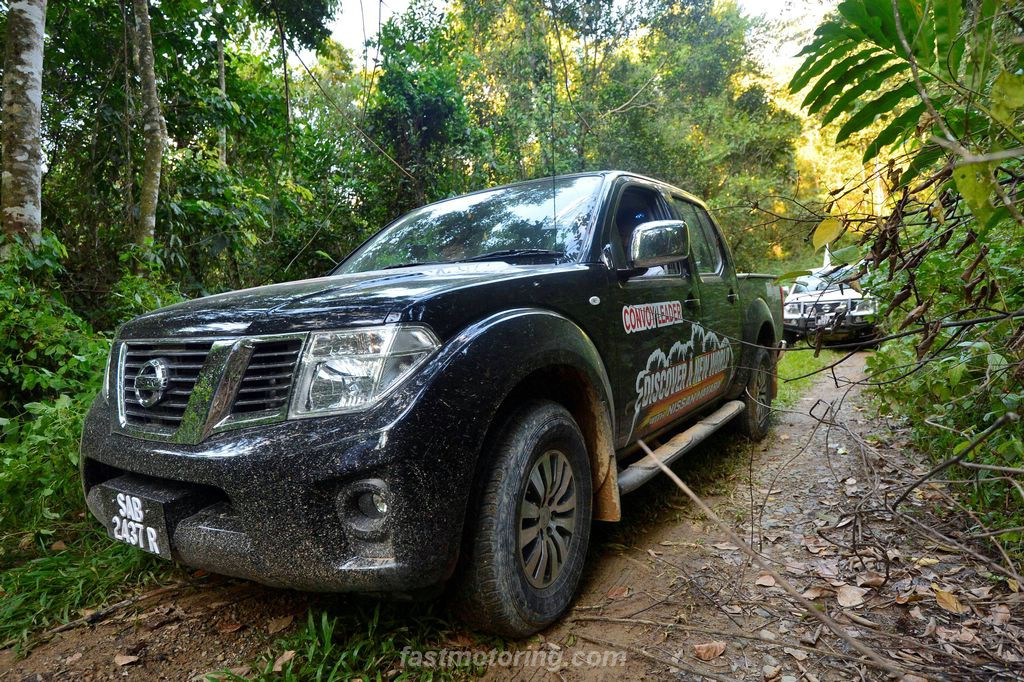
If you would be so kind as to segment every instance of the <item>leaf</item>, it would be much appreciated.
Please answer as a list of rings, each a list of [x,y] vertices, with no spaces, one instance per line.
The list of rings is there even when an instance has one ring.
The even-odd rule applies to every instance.
[[[1010,619],[1010,609],[1004,604],[998,604],[991,610],[987,620],[993,624],[998,625],[1004,625],[1008,623]]]
[[[858,574],[856,581],[858,586],[879,587],[884,584],[885,580],[884,576],[874,571],[868,571]]]
[[[620,585],[614,587],[608,592],[607,597],[612,600],[619,600],[623,599],[627,597],[629,593],[629,587]]]
[[[877,49],[873,47],[858,52],[847,57],[833,66],[819,78],[807,94],[801,104],[801,108],[807,108],[813,105],[825,91],[828,88],[837,88],[836,94],[856,76],[860,69],[860,64],[872,62],[872,57],[877,58]],[[883,55],[885,60],[889,59],[889,55]]]
[[[808,653],[800,649],[796,649],[791,647],[784,647],[783,651],[795,659],[799,661],[805,661],[808,657]]]
[[[913,180],[920,175],[920,173],[930,167],[937,161],[946,156],[946,151],[937,145],[925,148],[918,152],[909,165],[901,175],[898,184],[898,188],[907,185]]]
[[[847,139],[853,134],[869,126],[884,114],[891,112],[905,99],[919,97],[915,84],[909,81],[899,87],[886,92],[875,99],[863,105],[840,129],[835,138],[835,143],[841,143]]]
[[[807,599],[812,600],[831,594],[831,590],[819,587],[810,587],[802,593],[802,596]]]
[[[841,606],[849,608],[858,606],[864,603],[864,597],[869,591],[868,589],[856,587],[849,585],[843,585],[837,589],[836,597],[838,602]]]
[[[962,0],[934,0],[932,5],[936,36],[937,65],[946,73],[957,76],[966,40],[956,40],[960,30],[962,18]]]
[[[812,243],[815,251],[832,242],[839,237],[843,230],[843,225],[838,219],[832,218],[826,218],[816,227],[812,237]]]
[[[824,126],[831,122],[841,114],[847,113],[851,110],[852,106],[863,94],[877,90],[890,78],[900,72],[910,68],[906,63],[897,63],[886,68],[866,78],[862,78],[853,86],[847,90],[836,100],[822,120],[820,125]]]
[[[727,647],[725,641],[712,641],[712,642],[693,645],[695,656],[702,661],[710,661],[722,655]]]
[[[766,587],[772,587],[776,585],[776,581],[774,577],[769,574],[762,574],[756,579],[755,584],[759,586]]]
[[[294,619],[293,615],[288,615],[278,618],[272,619],[268,625],[268,634],[272,635],[287,629],[292,623]]]
[[[989,64],[992,54],[992,39],[994,31],[994,18],[1001,0],[982,0],[976,10],[975,26],[972,32],[971,50],[966,71],[966,86],[973,90],[981,90],[989,71]]]
[[[773,281],[774,284],[780,284],[787,281],[793,281],[800,277],[811,274],[811,270],[800,270],[788,272],[777,277]]]
[[[139,656],[134,656],[118,654],[114,656],[114,663],[119,667],[123,667],[135,663],[139,660]]]
[[[933,589],[936,601],[940,607],[947,611],[959,614],[967,612],[968,608],[961,603],[951,592],[939,589]]]
[[[278,673],[282,671],[285,666],[295,658],[296,652],[293,650],[287,650],[275,659],[272,669],[272,672]]]
[[[242,624],[236,622],[232,622],[223,622],[219,623],[216,627],[217,631],[222,634],[228,634],[236,632],[242,628]]]
[[[818,51],[812,53],[797,70],[789,84],[789,88],[792,93],[799,92],[814,78],[820,74],[839,58],[858,47],[858,43],[845,38],[840,37],[838,42],[833,43],[834,38],[830,38],[819,47],[815,47],[817,40],[803,49],[813,48]],[[824,45],[828,45],[827,49],[821,50]]]
[[[991,110],[994,117],[1001,122],[1008,126],[1013,126],[1013,111],[1024,107],[1024,75],[1015,75],[1003,70],[994,82],[991,92]]]
[[[995,190],[995,183],[992,173],[992,164],[987,162],[980,163],[962,164],[953,169],[953,179],[957,188],[973,214],[979,221],[984,223],[992,213],[993,209],[990,199]]]
[[[1014,579],[1007,579],[1006,581],[1009,589],[1013,592],[1017,594],[1020,590],[1020,585],[1018,581]]]

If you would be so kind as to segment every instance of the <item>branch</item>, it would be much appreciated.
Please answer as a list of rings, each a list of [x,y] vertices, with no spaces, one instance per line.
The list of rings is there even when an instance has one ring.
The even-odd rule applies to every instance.
[[[999,429],[1009,422],[1016,422],[1019,418],[1015,412],[1007,412],[994,422],[991,426],[974,438],[962,452],[957,455],[946,460],[915,480],[891,505],[891,509],[895,511],[897,506],[916,488],[925,481],[964,459],[979,445],[985,441]]]

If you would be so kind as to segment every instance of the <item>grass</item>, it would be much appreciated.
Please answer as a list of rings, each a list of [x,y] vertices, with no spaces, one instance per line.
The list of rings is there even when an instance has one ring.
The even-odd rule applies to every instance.
[[[824,348],[816,358],[814,351],[804,346],[798,346],[792,350],[782,353],[778,364],[779,388],[777,401],[781,407],[792,407],[814,382],[817,378],[818,374],[811,374],[842,358],[842,354]]]
[[[24,648],[30,644],[33,635],[53,626],[80,617],[85,609],[99,607],[116,600],[128,591],[152,583],[167,582],[174,566],[126,545],[112,542],[101,528],[89,522],[82,522],[72,527],[62,529],[61,536],[72,539],[64,540],[53,549],[53,537],[48,538],[49,546],[37,538],[27,547],[7,557],[0,571],[0,648],[16,644]]]

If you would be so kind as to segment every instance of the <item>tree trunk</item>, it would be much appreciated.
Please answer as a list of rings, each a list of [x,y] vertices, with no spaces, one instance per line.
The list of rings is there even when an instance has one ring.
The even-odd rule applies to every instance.
[[[226,91],[226,79],[223,41],[219,36],[216,41],[216,45],[218,68],[218,83],[223,100],[227,102]],[[218,132],[218,146],[220,163],[222,167],[227,167],[227,139],[226,126],[220,125]]]
[[[40,132],[41,120],[42,68],[43,62],[46,0],[15,0],[9,4],[3,79],[2,162],[2,203],[2,223],[4,234],[11,236],[20,235],[37,244],[41,233],[41,184],[43,163]]]
[[[292,120],[289,71],[287,62],[288,54],[286,39],[286,34],[283,21],[275,3],[273,6],[278,30],[278,34],[280,45],[283,74],[284,94],[286,113],[287,134],[290,140]]]
[[[162,156],[165,144],[165,129],[156,82],[154,63],[154,53],[147,0],[133,0],[133,9],[135,17],[135,37],[140,79],[142,84],[143,112],[144,163],[140,195],[139,218],[135,229],[134,242],[141,246],[152,242],[155,236],[156,217],[162,166]]]

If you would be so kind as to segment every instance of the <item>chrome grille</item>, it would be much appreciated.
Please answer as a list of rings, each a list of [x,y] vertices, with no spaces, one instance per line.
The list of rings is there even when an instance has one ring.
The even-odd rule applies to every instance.
[[[256,344],[231,408],[231,414],[233,418],[254,416],[259,413],[278,412],[285,408],[290,394],[295,368],[302,345],[302,338],[261,341]]]
[[[188,402],[212,345],[211,341],[184,341],[180,342],[129,342],[125,344],[122,363],[119,374],[119,392],[124,423],[151,431],[174,432],[182,422]],[[162,400],[147,408],[141,404],[134,385],[135,379],[141,368],[148,362],[158,358],[163,359],[169,369],[168,386],[163,392]]]

